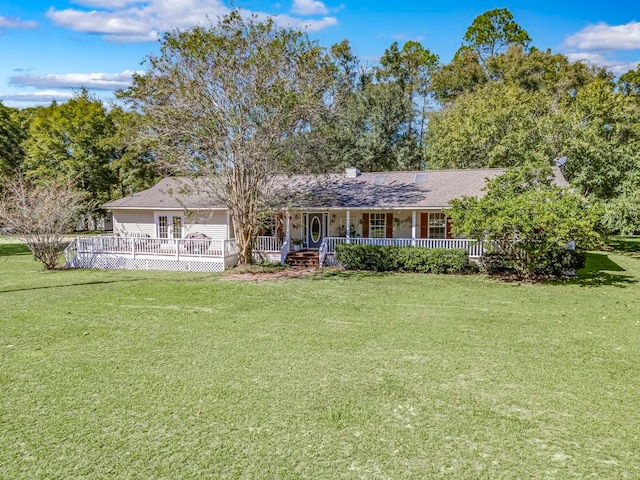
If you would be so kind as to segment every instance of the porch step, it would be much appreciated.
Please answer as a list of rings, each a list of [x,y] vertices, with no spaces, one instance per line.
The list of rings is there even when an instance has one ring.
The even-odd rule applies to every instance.
[[[286,258],[286,263],[295,268],[319,268],[319,258],[318,251],[312,250],[301,250],[297,252],[293,251],[288,254]]]

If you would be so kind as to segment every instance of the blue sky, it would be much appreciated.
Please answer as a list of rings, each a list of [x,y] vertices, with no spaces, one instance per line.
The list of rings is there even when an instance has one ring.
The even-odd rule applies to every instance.
[[[234,5],[244,11],[274,16],[279,24],[306,29],[311,37],[327,46],[346,38],[359,56],[372,64],[393,41],[417,40],[447,63],[460,45],[465,31],[477,15],[494,8],[508,8],[520,25],[528,31],[536,47],[566,54],[573,60],[584,60],[610,67],[615,73],[623,73],[640,63],[640,0],[595,1],[531,0],[493,2],[481,0],[396,0],[390,1],[322,0],[235,0]],[[141,63],[145,56],[158,50],[158,35],[171,28],[184,28],[216,18],[230,10],[230,3],[224,0],[34,0],[10,1],[0,0],[0,99],[5,105],[21,107],[48,103],[54,98],[63,102],[83,85],[108,102],[113,99],[113,90],[129,85],[132,73],[141,69]]]

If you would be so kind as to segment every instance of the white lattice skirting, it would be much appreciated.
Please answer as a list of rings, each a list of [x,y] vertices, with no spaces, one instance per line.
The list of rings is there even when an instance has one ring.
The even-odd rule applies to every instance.
[[[177,260],[150,258],[128,258],[104,255],[80,255],[74,259],[73,266],[79,268],[112,269],[135,270],[161,270],[191,272],[223,272],[225,268],[225,260],[221,258],[204,261],[186,259],[182,260]],[[231,265],[236,263],[236,259],[228,258],[226,260],[227,265]]]
[[[335,259],[335,254],[330,253],[326,255],[324,262],[324,266],[335,266],[340,265],[336,258]]]

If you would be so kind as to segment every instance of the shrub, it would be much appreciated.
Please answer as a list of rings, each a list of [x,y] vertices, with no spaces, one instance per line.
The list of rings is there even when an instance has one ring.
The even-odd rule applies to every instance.
[[[336,258],[343,268],[350,270],[395,271],[426,273],[462,273],[468,269],[468,259],[467,252],[463,249],[426,249],[411,247],[379,246],[370,245],[336,245]]]
[[[362,270],[377,271],[381,272],[397,270],[398,247],[369,245],[344,245],[340,244],[336,246],[336,258],[343,267],[348,270]]]
[[[399,249],[398,268],[403,271],[411,272],[430,273],[462,273],[468,268],[468,255],[465,249],[445,249],[441,248],[429,249],[425,249],[409,247]]]
[[[585,252],[574,250],[569,250],[561,248],[552,248],[542,251],[538,250],[533,254],[528,254],[523,250],[518,253],[493,252],[484,255],[481,260],[481,265],[484,272],[490,275],[512,275],[534,277],[560,277],[572,271],[576,271],[584,267],[586,260]],[[523,264],[527,265],[525,272],[519,265]]]

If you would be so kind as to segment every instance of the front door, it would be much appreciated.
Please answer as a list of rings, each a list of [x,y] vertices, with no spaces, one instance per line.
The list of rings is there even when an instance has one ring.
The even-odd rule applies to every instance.
[[[319,249],[325,235],[325,228],[324,213],[309,213],[307,220],[307,247],[311,249]]]

